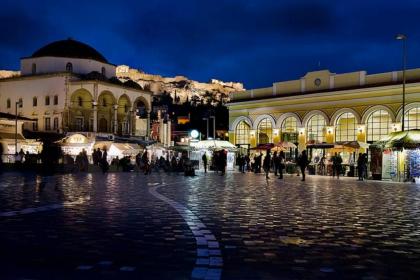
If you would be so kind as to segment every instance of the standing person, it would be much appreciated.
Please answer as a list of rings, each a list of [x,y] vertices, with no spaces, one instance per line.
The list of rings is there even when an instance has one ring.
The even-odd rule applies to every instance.
[[[150,164],[148,156],[148,154],[147,150],[145,150],[142,156],[142,162],[144,166],[144,174],[147,175],[151,173]]]
[[[277,176],[278,173],[280,168],[280,159],[277,153],[277,151],[275,151],[273,155],[272,162],[273,160],[274,172],[275,174],[273,175]]]
[[[359,153],[357,163],[358,177],[358,181],[363,181],[364,175],[364,167],[363,165],[364,157],[362,153]]]
[[[103,173],[106,173],[108,171],[109,167],[109,165],[107,159],[107,152],[105,147],[103,148],[102,157],[100,161],[100,165]]]
[[[227,151],[223,150],[220,153],[220,159],[219,157],[221,172],[222,172],[221,176],[225,175],[226,168],[227,162]]]
[[[337,174],[337,178],[338,180],[342,169],[342,159],[340,155],[341,154],[335,153],[334,157],[333,158],[333,177],[334,179],[336,173]]]
[[[251,171],[250,158],[249,154],[246,154],[244,158],[244,161],[246,165],[246,169],[248,172]]]
[[[325,159],[326,161],[325,155],[322,155],[322,156],[319,162],[319,171],[320,175],[326,175],[326,170]]]
[[[269,179],[269,175],[271,163],[271,157],[270,150],[267,150],[266,155],[263,162],[263,168],[266,175],[266,179]]]
[[[369,154],[365,153],[363,155],[363,166],[364,170],[363,175],[364,173],[364,179],[368,179],[368,155]]]
[[[302,174],[302,180],[300,181],[305,181],[305,172],[307,165],[308,167],[309,162],[308,157],[306,153],[306,150],[303,150],[301,154],[298,158],[298,161],[297,161],[300,168],[300,170]]]
[[[205,151],[202,157],[203,164],[204,166],[204,170],[206,174],[207,172],[207,167],[208,161],[207,156]]]
[[[279,179],[283,179],[283,169],[285,169],[285,156],[283,151],[280,151],[279,156],[278,154],[279,168]]]

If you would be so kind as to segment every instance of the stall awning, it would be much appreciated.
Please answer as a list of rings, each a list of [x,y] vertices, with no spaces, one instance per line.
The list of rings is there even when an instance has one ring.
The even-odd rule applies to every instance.
[[[420,148],[420,130],[411,130],[407,131],[392,132],[389,135],[374,143],[374,145],[381,146],[385,148],[394,149],[413,149]]]

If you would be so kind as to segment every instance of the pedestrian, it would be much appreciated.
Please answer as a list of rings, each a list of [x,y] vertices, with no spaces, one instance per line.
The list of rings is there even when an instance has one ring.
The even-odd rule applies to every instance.
[[[107,152],[105,147],[103,148],[102,157],[100,161],[100,166],[101,168],[103,173],[106,173],[109,169],[109,165],[107,159]]]
[[[207,156],[205,151],[202,157],[203,164],[205,173],[207,173],[207,167],[208,161]]]
[[[362,153],[359,153],[357,163],[358,179],[358,181],[363,181],[364,175],[364,167],[363,165],[364,157]]]
[[[300,181],[305,181],[305,172],[307,165],[308,167],[309,161],[306,152],[306,150],[303,150],[301,154],[298,158],[297,162],[300,168],[300,170],[302,174],[302,180]]]
[[[279,156],[278,154],[279,168],[279,179],[283,179],[283,170],[285,170],[285,156],[283,151],[280,151]]]
[[[339,179],[340,174],[342,171],[342,159],[340,155],[336,152],[332,159],[333,163],[333,178],[335,177],[335,173],[337,175],[337,179]]]
[[[150,162],[149,161],[148,154],[147,150],[145,150],[142,156],[142,162],[144,166],[144,174],[146,175],[151,174]]]
[[[325,162],[326,158],[325,155],[322,155],[322,156],[319,162],[319,171],[320,175],[326,175],[326,167]]]
[[[263,168],[266,175],[266,179],[269,179],[269,175],[271,163],[271,159],[270,150],[267,150],[266,155],[263,162]]]
[[[250,158],[249,154],[246,154],[244,158],[244,161],[246,165],[246,169],[248,172],[251,171]]]
[[[272,160],[274,169],[274,173],[276,174],[274,174],[276,177],[279,171],[280,163],[280,159],[277,153],[277,152],[276,150],[273,154]]]
[[[368,155],[369,154],[365,153],[363,155],[363,166],[364,170],[363,175],[364,173],[364,179],[368,179]]]
[[[220,162],[221,176],[225,175],[226,168],[227,162],[227,152],[226,150],[222,150],[220,153],[220,157],[219,158]]]

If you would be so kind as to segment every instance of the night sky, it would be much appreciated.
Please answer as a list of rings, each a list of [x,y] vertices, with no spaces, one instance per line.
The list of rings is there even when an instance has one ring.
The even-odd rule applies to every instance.
[[[88,44],[100,51],[111,63],[128,65],[150,73],[168,76],[183,75],[195,80],[204,81],[215,78],[227,81],[239,81],[244,83],[246,88],[265,87],[277,81],[299,78],[309,71],[327,68],[336,73],[363,70],[374,73],[401,69],[401,42],[394,40],[395,34],[404,32],[408,37],[408,68],[420,67],[420,58],[418,54],[420,43],[420,1],[353,0],[349,1],[270,0],[247,0],[209,1],[205,0],[173,1],[56,1],[11,1],[0,0],[0,69],[17,70],[19,66],[19,58],[29,56],[36,50],[49,42],[70,37]]]

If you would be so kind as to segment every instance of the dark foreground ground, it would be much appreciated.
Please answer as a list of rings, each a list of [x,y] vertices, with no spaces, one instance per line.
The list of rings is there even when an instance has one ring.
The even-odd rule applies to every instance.
[[[263,175],[232,173],[224,177],[201,173],[193,178],[177,175],[125,173],[60,175],[41,178],[33,174],[3,173],[0,178],[0,279],[275,279],[420,279],[420,185],[379,182],[358,182],[353,179],[335,179],[309,176],[304,184],[295,176],[286,177],[285,182],[278,179],[265,180]]]

